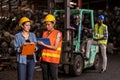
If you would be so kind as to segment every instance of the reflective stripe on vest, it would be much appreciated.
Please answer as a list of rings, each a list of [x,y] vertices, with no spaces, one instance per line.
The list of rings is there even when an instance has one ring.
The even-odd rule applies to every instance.
[[[62,41],[61,39],[57,49],[55,50],[47,48],[44,48],[42,51],[42,55],[41,59],[46,62],[54,63],[58,64],[60,60],[60,56],[62,43]],[[54,46],[56,38],[57,38],[57,35],[59,31],[57,30],[55,30],[52,32],[51,33],[48,37],[50,39],[50,43],[53,47]],[[45,38],[47,34],[47,32],[44,32],[43,34],[43,38]],[[60,33],[61,35],[62,38],[62,33]]]
[[[107,40],[100,40],[99,39],[98,44],[107,44]]]
[[[43,51],[42,56],[46,56],[53,57],[60,58],[60,55],[55,53],[44,53]]]
[[[95,27],[95,37],[98,39],[102,38],[104,35],[104,28],[107,27],[105,24],[102,24],[98,29],[98,24],[96,24]],[[100,40],[99,39],[98,44],[107,44],[107,40]]]

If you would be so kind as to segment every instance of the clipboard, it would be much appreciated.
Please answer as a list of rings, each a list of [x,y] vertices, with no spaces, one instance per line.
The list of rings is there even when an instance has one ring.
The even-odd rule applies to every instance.
[[[35,51],[36,45],[37,44],[25,44],[24,46],[23,44],[22,51],[22,55],[33,55]]]
[[[38,41],[42,41],[44,43],[48,45],[50,45],[50,41],[49,38],[37,38]],[[41,49],[45,48],[43,47],[45,46],[39,45],[37,46]]]

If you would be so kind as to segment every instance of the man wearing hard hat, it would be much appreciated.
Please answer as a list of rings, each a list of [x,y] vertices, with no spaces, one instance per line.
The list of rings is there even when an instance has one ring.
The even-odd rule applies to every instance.
[[[104,19],[104,15],[99,15],[98,18],[98,23],[95,24],[94,31],[94,38],[89,40],[88,40],[87,44],[86,53],[86,59],[89,59],[90,48],[92,44],[95,44],[96,46],[96,44],[100,46],[102,56],[103,60],[103,62],[101,72],[105,72],[106,70],[107,64],[107,60],[106,49],[108,38],[108,30],[107,25],[103,24]]]

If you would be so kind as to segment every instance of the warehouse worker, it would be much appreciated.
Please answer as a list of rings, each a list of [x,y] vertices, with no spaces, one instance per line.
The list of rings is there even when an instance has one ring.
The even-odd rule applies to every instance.
[[[106,70],[107,64],[107,60],[106,49],[108,37],[108,30],[107,25],[103,24],[104,18],[104,16],[103,15],[99,15],[98,18],[98,23],[95,24],[94,31],[94,38],[90,40],[89,39],[87,43],[86,54],[86,58],[89,59],[90,48],[92,44],[95,44],[96,46],[96,44],[100,46],[102,56],[103,60],[102,68],[101,72],[105,72]]]
[[[50,45],[46,44],[41,41],[38,41],[38,44],[44,46],[43,50],[42,51],[41,61],[41,65],[43,73],[43,80],[58,80],[58,65],[60,61],[61,48],[62,44],[62,33],[58,30],[54,29],[55,24],[56,22],[55,18],[52,14],[48,14],[45,18],[44,21],[46,25],[47,29],[48,30],[44,32],[42,38],[49,38],[50,42]]]
[[[21,27],[22,31],[21,31],[15,35],[14,44],[15,50],[16,50],[18,66],[18,71],[17,69],[18,75],[18,80],[33,80],[33,77],[34,69],[36,61],[36,57],[35,52],[36,46],[34,46],[37,42],[35,34],[31,32],[30,31],[31,26],[29,25],[31,25],[31,21],[30,19],[26,17],[22,17],[19,22],[19,27]],[[23,48],[25,44],[25,46],[29,45],[33,45],[31,49],[30,47],[30,51],[29,49],[25,49],[25,51]]]

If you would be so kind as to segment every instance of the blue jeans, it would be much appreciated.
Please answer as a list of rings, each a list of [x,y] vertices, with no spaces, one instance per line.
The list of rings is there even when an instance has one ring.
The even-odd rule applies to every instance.
[[[35,64],[35,62],[32,58],[31,60],[27,60],[27,64],[19,63],[18,64],[18,80],[29,80],[33,80],[33,76]],[[27,79],[25,79],[25,78],[26,78]]]

